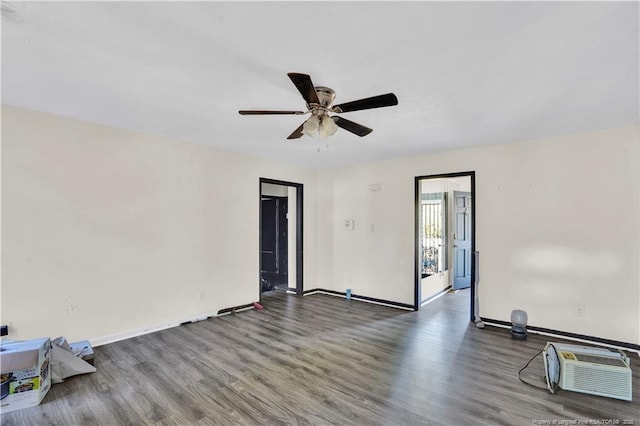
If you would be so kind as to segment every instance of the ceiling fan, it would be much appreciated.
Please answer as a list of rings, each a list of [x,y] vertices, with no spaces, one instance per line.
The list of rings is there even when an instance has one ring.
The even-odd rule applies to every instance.
[[[344,129],[361,137],[366,136],[374,130],[339,116],[330,116],[329,113],[342,113],[382,107],[398,105],[398,100],[394,93],[390,93],[357,100],[337,105],[332,105],[335,98],[335,93],[331,88],[320,86],[314,86],[309,75],[301,73],[288,73],[289,77],[302,96],[306,103],[307,111],[273,110],[239,110],[240,115],[300,115],[311,113],[311,117],[290,134],[287,139],[297,139],[304,135],[311,136],[318,135],[323,138],[333,135],[339,127]]]

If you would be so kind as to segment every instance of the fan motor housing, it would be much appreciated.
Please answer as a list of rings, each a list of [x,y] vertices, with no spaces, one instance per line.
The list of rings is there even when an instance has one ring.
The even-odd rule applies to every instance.
[[[335,91],[330,88],[322,86],[315,87],[318,98],[320,102],[320,107],[325,110],[330,108],[335,98]]]

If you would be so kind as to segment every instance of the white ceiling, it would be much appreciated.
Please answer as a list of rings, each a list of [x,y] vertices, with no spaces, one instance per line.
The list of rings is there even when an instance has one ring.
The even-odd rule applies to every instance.
[[[2,103],[202,144],[316,168],[322,168],[485,144],[501,143],[639,123],[639,2],[134,2],[10,2],[21,14],[2,21]],[[343,114],[345,118],[375,129],[363,139],[341,129],[329,139],[285,139],[306,118],[301,116],[239,116],[238,109],[304,109],[304,103],[286,72],[310,73],[315,84],[332,87],[337,93],[336,104],[393,91],[399,98],[399,106]]]

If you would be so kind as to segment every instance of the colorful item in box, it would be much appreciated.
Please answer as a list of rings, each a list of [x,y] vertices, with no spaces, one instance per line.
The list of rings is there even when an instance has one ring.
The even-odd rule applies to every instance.
[[[51,343],[49,337],[35,340],[2,343],[0,354],[1,381],[0,404],[0,413],[5,413],[37,405],[41,402],[51,387],[51,377],[49,370]]]

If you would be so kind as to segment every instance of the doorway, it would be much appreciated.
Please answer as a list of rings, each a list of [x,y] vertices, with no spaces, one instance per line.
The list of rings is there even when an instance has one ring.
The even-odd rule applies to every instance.
[[[260,302],[263,292],[279,290],[302,294],[303,286],[303,185],[296,183],[264,178],[260,178],[259,195],[260,199],[259,210],[259,238]]]
[[[433,299],[447,292],[470,288],[463,293],[469,294],[470,319],[473,319],[475,290],[473,284],[475,277],[475,259],[473,255],[475,249],[475,171],[435,175],[419,176],[415,178],[415,292],[414,309],[419,309]]]

